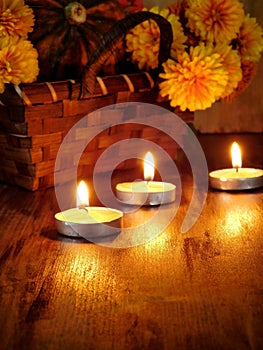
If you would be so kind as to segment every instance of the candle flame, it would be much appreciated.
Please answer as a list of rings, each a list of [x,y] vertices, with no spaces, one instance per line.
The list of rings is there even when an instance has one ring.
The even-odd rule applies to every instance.
[[[154,176],[154,171],[155,173],[154,166],[154,161],[153,156],[151,152],[147,152],[144,159],[144,179],[145,181],[149,181],[153,180]]]
[[[88,188],[84,181],[82,179],[79,184],[77,190],[77,207],[84,207],[89,206],[89,197]]]
[[[231,149],[232,163],[232,167],[237,169],[242,167],[242,163],[241,152],[240,148],[237,142],[233,142]]]

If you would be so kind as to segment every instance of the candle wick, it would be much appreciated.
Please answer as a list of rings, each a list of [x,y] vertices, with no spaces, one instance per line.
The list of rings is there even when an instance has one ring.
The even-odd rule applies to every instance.
[[[84,205],[86,204],[82,204],[78,206],[78,209],[82,210],[80,209],[87,211],[85,212],[89,212],[86,206]]]
[[[236,167],[236,174],[238,171],[238,167]]]

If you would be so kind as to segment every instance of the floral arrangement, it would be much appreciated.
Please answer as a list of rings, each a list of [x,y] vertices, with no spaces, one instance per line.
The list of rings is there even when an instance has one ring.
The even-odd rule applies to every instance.
[[[144,6],[142,0],[118,0],[122,6],[126,15],[140,11],[149,11],[162,16],[170,22],[173,33],[173,41],[170,52],[170,57],[163,65],[163,71],[159,75],[159,86],[161,96],[168,98],[172,107],[178,107],[183,111],[187,109],[191,111],[208,109],[216,101],[230,101],[248,86],[255,74],[263,47],[263,32],[256,19],[245,13],[241,0],[170,0],[174,2],[165,8],[154,7],[148,10]],[[39,72],[38,63],[38,54],[36,50],[28,39],[28,33],[33,32],[34,18],[32,9],[21,0],[0,0],[0,93],[3,93],[6,84],[32,83],[37,77]],[[148,20],[138,25],[127,33],[124,42],[127,60],[139,70],[148,71],[158,68],[158,57],[160,38],[159,26],[152,20]]]
[[[27,38],[28,33],[33,30],[34,20],[32,9],[25,5],[23,0],[7,0],[3,1],[0,1],[0,93],[3,93],[5,89],[5,84],[10,84],[18,85],[21,83],[30,83],[35,80],[39,72],[37,59],[38,54],[31,43]]]
[[[187,109],[191,111],[208,109],[215,102],[219,100],[230,101],[248,86],[255,74],[263,47],[262,29],[255,19],[245,12],[242,3],[238,0],[177,0],[166,8],[153,7],[149,10],[145,8],[143,10],[152,12],[161,15],[170,22],[173,32],[173,41],[170,53],[170,58],[163,64],[164,72],[159,75],[162,81],[159,85],[161,97],[168,96],[172,107],[178,107],[183,111]],[[141,70],[150,70],[158,67],[158,51],[160,39],[159,29],[156,23],[151,20],[137,26],[126,35],[126,50],[130,55],[130,59]],[[140,6],[137,1],[138,11]],[[133,5],[136,1],[130,1]],[[126,1],[122,0],[123,6]]]

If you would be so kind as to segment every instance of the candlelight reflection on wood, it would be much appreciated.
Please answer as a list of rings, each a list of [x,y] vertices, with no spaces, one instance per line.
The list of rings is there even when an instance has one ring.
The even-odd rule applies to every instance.
[[[0,184],[0,218],[1,222],[0,245],[0,321],[1,350],[88,349],[128,349],[188,350],[203,349],[263,349],[263,316],[262,235],[263,189],[233,194],[222,191],[209,191],[205,206],[196,224],[185,235],[179,232],[191,200],[193,184],[191,174],[181,162],[182,188],[182,201],[177,213],[168,227],[153,240],[146,244],[124,249],[114,249],[90,243],[83,239],[70,239],[57,233],[53,216],[59,210],[53,187],[43,191],[29,192],[17,187]],[[125,226],[135,227],[136,223],[142,223],[145,217],[153,217],[157,207],[142,207],[140,211],[125,215]],[[217,145],[225,140],[225,136],[215,135],[204,150],[216,152]],[[118,183],[130,175],[130,171],[115,173],[114,183]],[[144,233],[150,235],[157,226],[144,226]],[[95,200],[90,186],[90,202],[97,206],[102,204]],[[263,147],[251,142],[251,149]],[[161,208],[168,211],[172,203]]]

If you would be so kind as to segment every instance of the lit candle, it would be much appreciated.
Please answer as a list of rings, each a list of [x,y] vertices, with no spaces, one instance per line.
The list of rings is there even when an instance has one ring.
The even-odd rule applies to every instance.
[[[113,235],[120,231],[123,214],[121,211],[115,209],[103,207],[95,207],[89,206],[89,200],[88,189],[84,181],[81,181],[77,190],[77,207],[66,210],[55,214],[56,229],[61,234],[72,237],[84,237],[85,239],[92,240]]]
[[[117,198],[122,202],[126,204],[135,205],[157,205],[170,203],[175,201],[175,191],[176,187],[173,183],[153,181],[154,177],[154,160],[152,155],[149,151],[144,158],[144,181],[125,182],[117,184],[116,189]]]
[[[232,168],[226,169],[222,169],[210,172],[209,177],[210,182],[210,186],[216,189],[225,190],[247,190],[257,188],[263,186],[263,170],[259,169],[251,168],[242,168],[242,160],[241,151],[238,144],[234,142],[231,148],[232,164]]]

